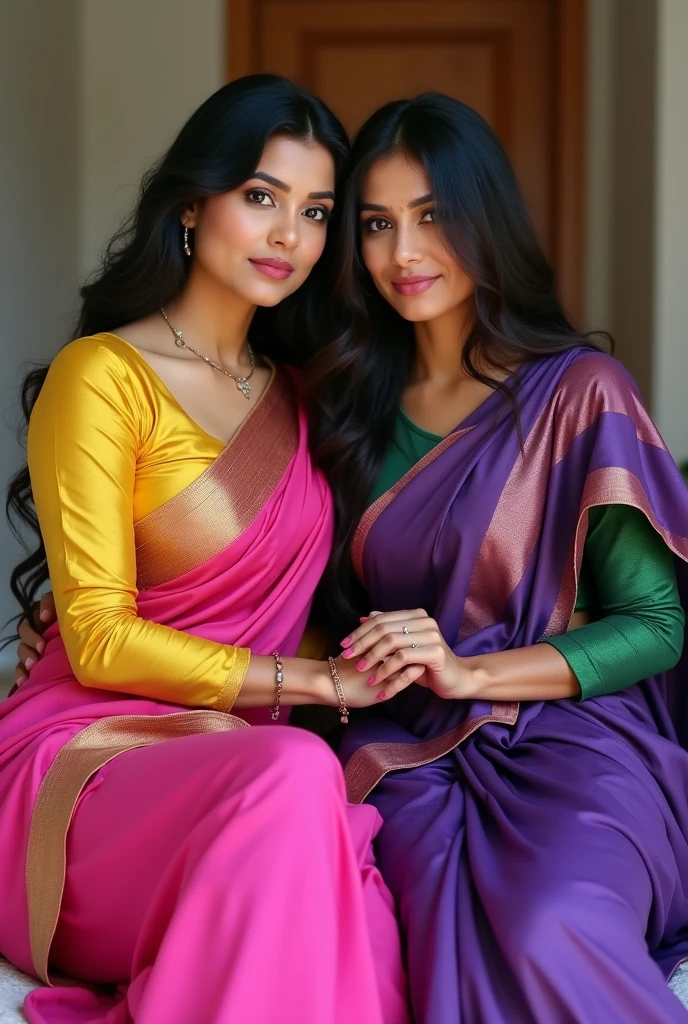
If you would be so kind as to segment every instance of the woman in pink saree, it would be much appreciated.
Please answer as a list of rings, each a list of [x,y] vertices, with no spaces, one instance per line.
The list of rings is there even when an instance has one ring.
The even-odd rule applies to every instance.
[[[132,227],[108,253],[101,276],[86,288],[78,338],[57,355],[33,408],[29,432],[29,469],[10,490],[14,507],[25,512],[32,489],[58,612],[41,661],[0,708],[0,953],[48,985],[29,995],[24,1009],[31,1024],[250,1022],[403,1024],[407,1019],[394,909],[369,852],[380,818],[371,806],[347,806],[341,770],[326,744],[304,731],[284,726],[290,704],[340,704],[328,662],[296,658],[314,592],[332,546],[332,507],[326,483],[310,462],[296,372],[270,359],[302,302],[299,328],[305,335],[317,325],[307,292],[290,299],[317,266],[307,288],[322,293],[327,266],[326,225],[347,156],[346,135],[324,105],[283,80],[263,75],[226,86],[197,110],[144,186]],[[45,573],[42,548],[14,574],[13,584],[26,612]],[[349,704],[363,706],[376,699],[354,670],[339,662]],[[56,971],[87,984],[58,985]],[[284,323],[270,322],[269,309],[278,305]]]

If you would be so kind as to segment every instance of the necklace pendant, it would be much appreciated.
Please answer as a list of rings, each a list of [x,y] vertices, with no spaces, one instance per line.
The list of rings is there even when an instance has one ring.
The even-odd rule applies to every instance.
[[[235,383],[238,390],[240,390],[246,398],[248,400],[250,396],[251,386],[249,382],[246,378],[242,377],[235,378]]]

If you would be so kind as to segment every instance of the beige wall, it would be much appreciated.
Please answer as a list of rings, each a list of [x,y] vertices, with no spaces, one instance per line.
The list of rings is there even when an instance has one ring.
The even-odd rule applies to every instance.
[[[0,250],[0,308],[3,312],[0,339],[0,397],[3,434],[0,446],[0,479],[3,486],[22,455],[11,427],[18,419],[18,388],[26,360],[48,360],[67,338],[78,302],[78,281],[94,266],[98,253],[127,211],[142,171],[160,154],[192,109],[223,82],[224,4],[221,0],[115,0],[19,0],[3,5],[0,32],[0,184],[4,201]],[[1,517],[0,524],[0,624],[16,611],[6,581],[21,552]],[[0,652],[0,693],[3,673],[14,663],[14,652]]]
[[[587,104],[586,173],[585,192],[586,196],[585,309],[588,329],[611,329],[611,206],[613,163],[613,147],[610,129],[614,98],[614,28],[616,0],[588,0],[587,41],[588,74],[587,79]]]
[[[104,243],[129,211],[140,176],[163,151],[194,107],[223,83],[224,25],[224,0],[128,0],[81,0],[81,100],[79,158],[82,186],[80,198],[80,255],[82,272],[90,271]]]
[[[660,428],[673,454],[679,459],[688,459],[688,0],[660,0],[658,35],[658,71],[655,274],[656,288],[654,310],[654,368],[653,408]]]
[[[656,163],[655,130],[657,111],[656,77],[658,53],[657,46],[657,0],[617,0],[613,21],[613,95],[610,135],[613,156],[610,204],[611,223],[610,245],[611,327],[616,343],[616,353],[636,378],[646,401],[651,401],[654,366],[652,344],[654,295],[655,205],[655,185]]]
[[[615,352],[635,376],[647,401],[651,400],[653,375],[652,318],[654,305],[655,129],[655,88],[657,20],[656,0],[588,0],[587,179],[586,311],[588,328],[610,330],[615,340]]]
[[[688,378],[688,346],[685,339],[688,315],[688,135],[688,0],[588,0],[589,29],[587,231],[586,302],[588,326],[610,328],[616,340],[616,354],[634,373],[675,459],[688,460],[688,402],[685,395]]]
[[[3,486],[22,456],[13,427],[19,422],[18,388],[26,362],[46,358],[66,337],[74,308],[78,271],[77,233],[78,129],[78,0],[61,0],[60,4],[34,0],[3,4],[0,30],[0,192],[3,198],[2,225],[0,229],[0,416],[0,480]],[[20,558],[20,549],[11,536],[3,515],[0,521],[0,627],[16,610],[7,586],[10,569]],[[0,668],[12,653],[0,654]]]

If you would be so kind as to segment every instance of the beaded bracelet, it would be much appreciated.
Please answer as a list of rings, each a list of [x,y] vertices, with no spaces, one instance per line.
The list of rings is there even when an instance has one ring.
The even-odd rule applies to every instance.
[[[280,704],[282,693],[282,686],[284,677],[283,672],[283,664],[279,654],[276,650],[273,654],[276,670],[275,674],[276,696],[275,704],[271,712],[271,717],[273,721],[277,721],[280,714]]]
[[[349,719],[349,715],[344,692],[334,659],[329,656],[328,661],[332,678],[340,704],[338,711],[340,714],[340,721],[344,724],[348,724]]]

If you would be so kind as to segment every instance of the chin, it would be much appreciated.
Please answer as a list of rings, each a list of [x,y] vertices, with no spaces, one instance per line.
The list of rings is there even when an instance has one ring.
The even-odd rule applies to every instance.
[[[262,287],[247,289],[244,294],[244,298],[253,305],[268,308],[275,306],[292,293],[296,289],[289,287],[284,287],[284,282],[281,287],[277,284],[268,285],[267,287]]]
[[[406,320],[410,322],[424,322],[433,320],[442,315],[446,310],[440,307],[435,303],[425,301],[420,297],[415,297],[403,300],[399,303],[399,297],[395,296],[396,301],[391,303],[399,314]]]
[[[280,281],[265,281],[251,282],[250,288],[246,289],[246,297],[253,304],[263,307],[273,307],[297,291],[304,284],[304,279],[294,280],[294,275],[288,279]]]

